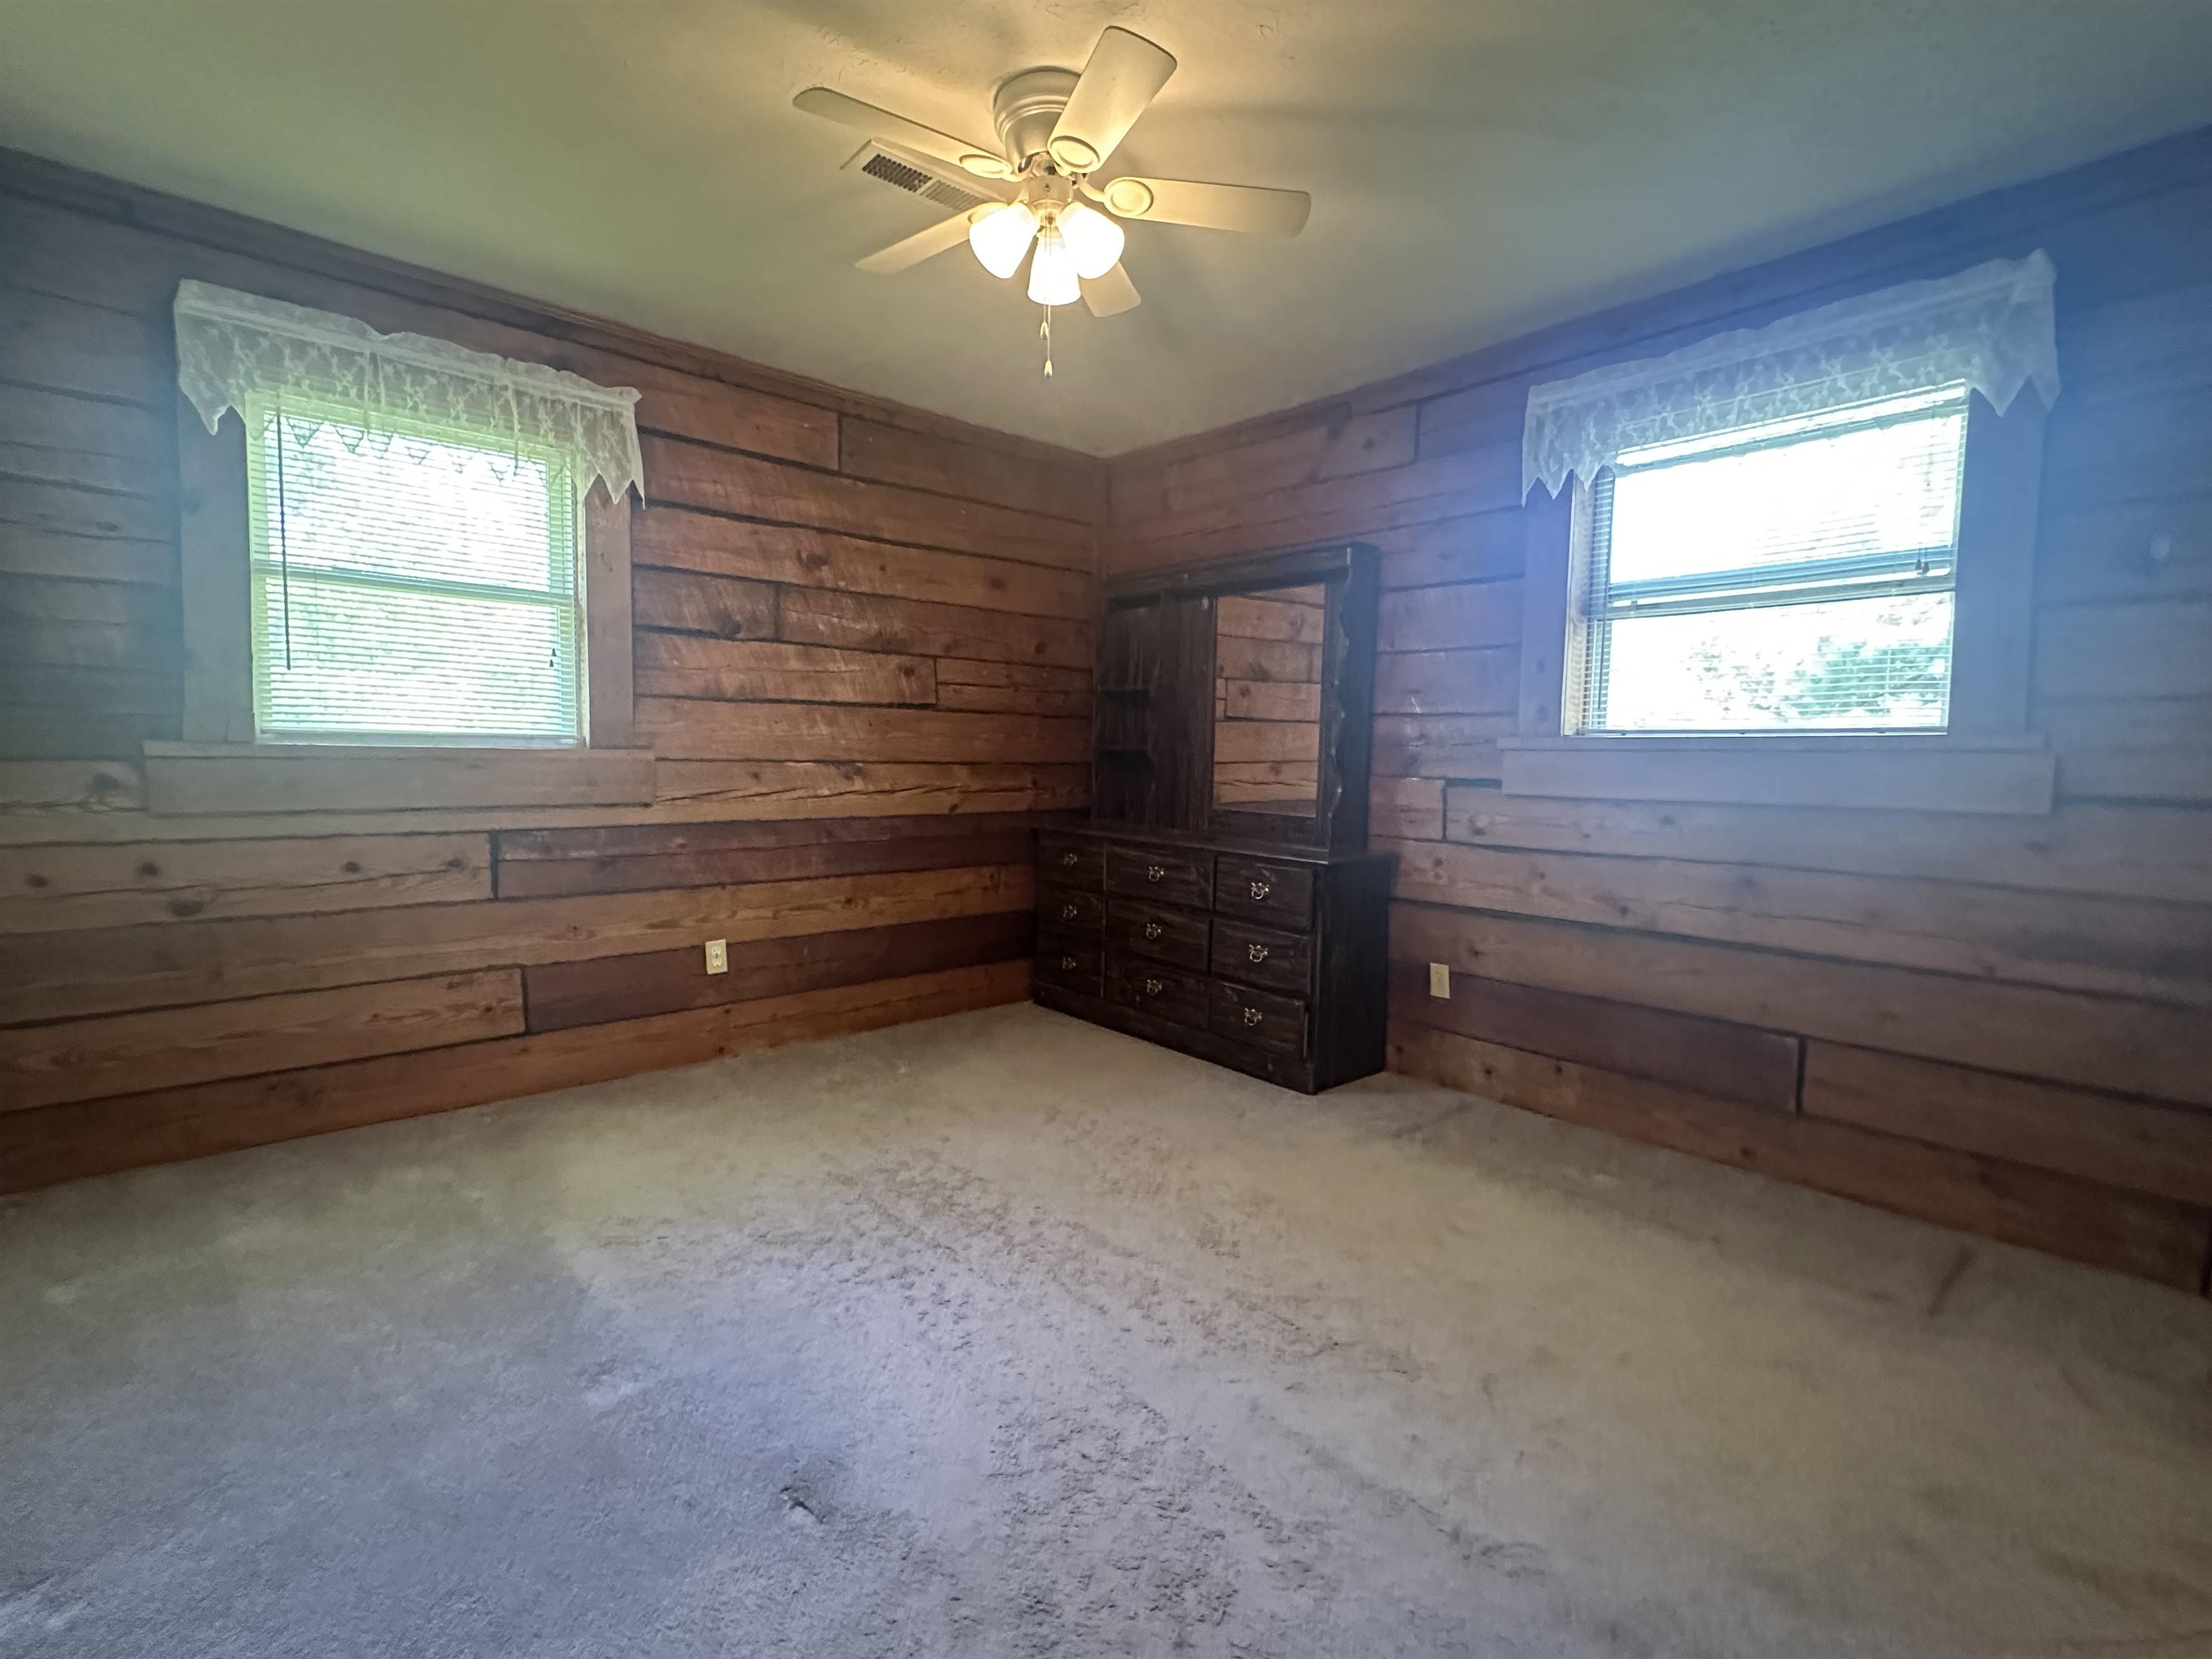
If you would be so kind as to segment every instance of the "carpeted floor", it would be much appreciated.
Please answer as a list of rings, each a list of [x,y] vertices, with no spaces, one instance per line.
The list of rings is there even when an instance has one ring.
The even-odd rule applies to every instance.
[[[2212,1306],[1390,1078],[1310,1101],[1024,1006],[88,1183],[0,1203],[0,1653],[112,1659],[763,1655],[1650,1656],[2198,1656],[2212,1654]]]

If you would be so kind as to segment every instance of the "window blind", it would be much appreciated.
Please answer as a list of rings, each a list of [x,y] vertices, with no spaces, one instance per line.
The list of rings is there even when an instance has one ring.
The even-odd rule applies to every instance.
[[[1581,729],[1589,731],[1940,730],[1947,724],[1959,503],[1967,407],[1966,388],[1956,386],[1624,453],[1593,488],[1583,598]]]
[[[247,409],[254,710],[261,734],[299,739],[561,745],[582,741],[584,696],[575,476],[560,452],[390,417],[365,428],[314,404],[284,402]]]

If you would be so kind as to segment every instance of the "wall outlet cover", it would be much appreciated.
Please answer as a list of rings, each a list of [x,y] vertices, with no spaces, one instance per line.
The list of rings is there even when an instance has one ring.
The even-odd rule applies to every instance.
[[[1450,971],[1447,963],[1431,962],[1429,965],[1429,994],[1433,999],[1449,1000],[1450,996]]]
[[[727,973],[729,967],[727,940],[722,939],[713,939],[706,942],[704,948],[705,970],[709,975]]]

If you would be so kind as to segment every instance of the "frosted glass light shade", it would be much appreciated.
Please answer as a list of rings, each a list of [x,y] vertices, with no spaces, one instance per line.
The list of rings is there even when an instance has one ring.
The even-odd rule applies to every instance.
[[[1078,276],[1085,281],[1102,276],[1121,259],[1126,236],[1121,226],[1105,215],[1076,201],[1064,209],[1059,216],[1059,228],[1074,259]]]
[[[1027,290],[1028,297],[1036,303],[1055,307],[1073,305],[1081,298],[1076,259],[1065,238],[1056,228],[1044,230],[1038,234]]]
[[[1036,230],[1036,215],[1024,203],[1012,203],[981,216],[969,224],[969,239],[971,249],[986,269],[1000,279],[1011,278],[1018,269]]]

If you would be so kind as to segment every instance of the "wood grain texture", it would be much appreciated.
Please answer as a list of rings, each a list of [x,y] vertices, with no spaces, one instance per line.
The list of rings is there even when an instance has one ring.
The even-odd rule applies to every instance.
[[[15,1021],[59,1019],[445,974],[658,949],[720,937],[734,942],[1026,908],[1031,901],[1030,864],[891,872],[580,896],[429,905],[328,915],[257,917],[0,938],[0,1004]]]
[[[2130,1273],[2189,1291],[2200,1290],[2212,1211],[2163,1199],[2094,1185],[2034,1169],[1811,1118],[1762,1112],[1669,1086],[1409,1024],[1392,1030],[1392,1069],[1575,1123],[1759,1172],[1915,1217]]]
[[[144,763],[149,811],[163,815],[363,811],[490,806],[647,805],[653,799],[653,757],[647,750],[407,749],[341,745],[208,746],[149,745]]]
[[[688,949],[538,966],[523,971],[530,1030],[559,1030],[902,976],[1024,960],[1031,954],[1033,929],[1030,917],[1022,912],[742,943],[730,949],[728,971],[710,976],[702,970],[702,951]]]
[[[1392,956],[1404,960],[1447,962],[1455,970],[1992,1070],[2179,1102],[2212,1105],[2212,1024],[2199,1010],[1916,971],[1430,905],[1400,902],[1392,911]]]
[[[453,1109],[1024,1000],[1028,994],[1028,963],[1011,962],[837,988],[543,1035],[500,1039],[233,1081],[158,1089],[123,1097],[0,1115],[0,1191],[21,1190],[119,1170],[204,1156],[289,1139]]]
[[[1075,763],[1085,757],[1089,748],[1088,720],[910,708],[854,708],[793,703],[764,703],[734,720],[712,704],[657,697],[641,697],[637,714],[640,738],[659,756],[678,759],[799,760],[825,758],[856,761]]]
[[[2031,1082],[2021,1079],[1825,1042],[1807,1047],[1803,1108],[1810,1115],[1898,1136],[2004,1158],[2135,1191],[2157,1194],[2197,1204],[2212,1204],[2212,1114]]]
[[[1433,996],[1427,964],[1400,961],[1390,964],[1390,1018],[1394,1023],[1431,1027],[1505,1047],[1655,1081],[1771,1113],[1790,1114],[1797,1109],[1802,1043],[1795,1036],[1708,1019],[1466,975],[1451,975],[1448,998]]]
[[[483,835],[411,836],[97,845],[66,844],[0,850],[0,933],[31,933],[225,917],[330,912],[489,898],[491,893],[490,851]]]
[[[1978,750],[1939,743],[1912,750],[1907,738],[1886,748],[1844,744],[1796,747],[1761,739],[1759,746],[1669,744],[1659,739],[1640,751],[1620,746],[1516,748],[1509,744],[1504,756],[1503,787],[1510,794],[1610,800],[1656,800],[1751,805],[1891,809],[1958,813],[2039,814],[2051,810],[2057,769],[2050,754],[2019,748]]]
[[[134,1091],[155,1072],[164,1083],[183,1085],[459,1043],[519,1033],[523,1025],[520,978],[514,969],[495,970],[213,1003],[185,1010],[161,1010],[0,1030],[0,1109],[18,1110]]]
[[[635,684],[638,696],[739,702],[807,702],[930,706],[938,701],[933,659],[767,641],[726,640],[647,631],[636,638]]]
[[[748,823],[723,822],[687,826],[514,832],[499,836],[498,894],[504,900],[789,880],[815,877],[1018,864],[1030,858],[1037,815],[1018,814],[811,819]]]

